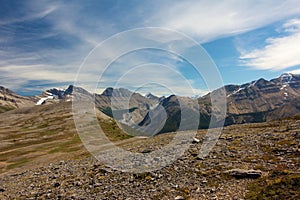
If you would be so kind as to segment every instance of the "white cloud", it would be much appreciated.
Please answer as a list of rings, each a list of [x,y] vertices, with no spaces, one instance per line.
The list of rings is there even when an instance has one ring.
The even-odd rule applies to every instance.
[[[294,70],[288,71],[288,73],[297,74],[299,74],[300,76],[300,69],[298,69]]]
[[[258,1],[254,0],[242,1],[237,0],[217,1],[204,1],[192,0],[190,1],[184,1],[176,2],[176,4],[169,3],[166,5],[161,7],[160,12],[155,16],[153,20],[161,21],[161,26],[175,29],[197,37],[202,42],[206,42],[221,37],[235,35],[255,29],[300,13],[300,1],[290,1],[272,0]]]
[[[284,24],[282,27],[286,35],[281,37],[274,37],[266,39],[266,44],[263,48],[259,49],[255,49],[249,52],[242,50],[240,50],[241,55],[240,58],[243,65],[253,67],[259,69],[281,70],[284,69],[295,66],[300,65],[300,52],[299,48],[300,44],[300,19],[293,19]]]
[[[83,59],[96,44],[114,33],[139,26],[157,26],[174,29],[196,37],[198,41],[205,42],[218,38],[237,34],[258,28],[296,14],[300,14],[300,2],[275,0],[257,1],[253,0],[245,1],[234,0],[220,1],[175,1],[156,1],[137,3],[145,14],[138,18],[137,13],[128,11],[128,15],[124,16],[118,12],[111,13],[107,11],[107,15],[90,15],[84,5],[80,5],[76,2],[62,2],[44,1],[28,2],[28,11],[37,11],[33,13],[27,12],[24,16],[0,22],[5,25],[42,18],[49,26],[46,32],[26,33],[26,40],[36,41],[45,38],[55,36],[63,36],[72,40],[70,46],[62,47],[55,49],[48,47],[32,46],[28,45],[30,52],[25,49],[19,49],[19,39],[24,41],[24,38],[9,38],[10,43],[5,43],[8,47],[5,51],[5,55],[0,52],[0,77],[6,76],[7,84],[14,85],[7,80],[8,76],[11,80],[22,79],[22,83],[16,82],[15,87],[22,87],[23,81],[46,80],[57,82],[73,81],[78,67]],[[121,44],[117,43],[107,47],[105,52],[98,59],[97,55],[89,64],[89,69],[84,72],[83,76],[87,89],[93,88],[93,84],[89,83],[96,75],[97,69],[104,67],[107,61],[114,59],[118,51]],[[186,49],[186,46],[174,47],[173,42],[179,38],[171,38],[167,35],[158,34],[156,38],[159,41],[171,51],[175,49]],[[122,45],[133,45],[145,39],[154,38],[153,34],[144,33],[140,38],[134,37],[127,43],[122,43]],[[175,81],[173,77],[166,74],[165,78],[168,84],[173,86],[178,91],[185,92],[183,87]],[[123,61],[128,65],[139,63],[144,58],[137,57]],[[116,77],[126,71],[126,66],[121,66],[111,73]],[[297,34],[288,24],[286,30],[293,35]],[[14,35],[14,27],[6,27],[12,29],[8,35]],[[200,89],[195,89],[197,93],[206,93]],[[1,44],[9,40],[0,38]],[[155,76],[151,75],[152,80],[158,81]],[[107,80],[107,84],[111,83]]]
[[[65,73],[57,71],[48,70],[46,69],[50,67],[49,66],[43,65],[23,65],[25,66],[20,65],[16,66],[12,65],[4,67],[0,67],[0,72],[4,73],[5,72],[6,72],[8,77],[9,76],[14,77],[14,73],[9,73],[13,71],[18,71],[18,78],[22,79],[23,80],[40,80],[59,81],[57,82],[64,81],[70,81],[74,80],[75,74],[76,73],[69,72],[71,73],[65,72]]]

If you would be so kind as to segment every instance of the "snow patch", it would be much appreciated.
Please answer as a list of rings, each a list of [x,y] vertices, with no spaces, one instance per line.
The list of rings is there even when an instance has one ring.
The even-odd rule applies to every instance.
[[[285,73],[281,75],[281,79],[283,83],[290,83],[292,81],[293,77],[291,73]]]
[[[242,87],[240,88],[239,89],[232,92],[231,94],[227,95],[227,97],[229,97],[247,88],[243,87]]]
[[[48,97],[43,97],[35,104],[37,105],[41,105],[46,102],[46,100],[50,99],[54,99],[54,96],[46,96]]]
[[[53,96],[53,94],[49,92],[45,91],[44,93],[48,95],[49,96]]]
[[[281,88],[279,89],[281,90],[285,89],[286,91],[287,84],[283,84]]]
[[[255,86],[256,82],[257,84],[257,79],[256,81],[250,82],[252,83],[248,86],[249,88]]]

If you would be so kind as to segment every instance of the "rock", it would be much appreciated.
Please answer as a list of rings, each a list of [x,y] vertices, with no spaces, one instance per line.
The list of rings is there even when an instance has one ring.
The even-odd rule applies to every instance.
[[[75,184],[75,186],[82,186],[82,183],[79,181],[78,180]]]
[[[193,148],[189,150],[191,151],[190,152],[193,157],[197,157],[199,153],[200,152],[196,149],[198,148]]]
[[[175,199],[176,200],[184,200],[184,197],[180,196],[176,196]]]
[[[193,143],[199,143],[200,141],[200,140],[194,137],[193,139]]]
[[[238,169],[233,169],[225,171],[225,173],[230,175],[236,178],[255,178],[253,179],[261,177],[262,173],[260,170],[256,170],[250,169],[252,170]]]
[[[200,156],[197,156],[196,159],[199,160],[204,160],[204,157]]]
[[[142,153],[151,153],[152,150],[148,149],[145,149],[140,152]]]
[[[60,183],[56,182],[54,185],[54,187],[59,187],[60,185]]]

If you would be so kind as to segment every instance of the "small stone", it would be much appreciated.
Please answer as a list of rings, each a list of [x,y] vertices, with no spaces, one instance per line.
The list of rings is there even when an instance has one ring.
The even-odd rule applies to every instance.
[[[60,185],[60,183],[56,182],[54,185],[54,187],[59,187]]]
[[[151,153],[151,150],[149,149],[145,149],[140,152],[142,153]]]
[[[184,200],[184,197],[180,196],[176,196],[175,199],[176,200]]]
[[[79,181],[78,180],[75,184],[75,186],[81,186],[83,184]]]
[[[193,143],[199,143],[201,141],[199,139],[195,138],[193,138]]]
[[[95,182],[94,187],[99,187],[103,184],[99,183],[96,183]]]
[[[211,199],[213,200],[217,200],[218,198],[218,196],[212,196]]]

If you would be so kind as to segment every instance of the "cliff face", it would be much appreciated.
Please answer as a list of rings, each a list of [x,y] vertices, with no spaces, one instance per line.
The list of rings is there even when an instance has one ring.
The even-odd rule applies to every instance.
[[[296,115],[300,113],[299,101],[300,95],[300,76],[291,74],[284,74],[279,77],[269,81],[262,79],[236,87],[234,91],[227,91],[227,102],[228,110],[226,124],[227,125],[238,123],[253,122],[259,122],[266,121],[274,119],[278,119],[291,116]]]
[[[245,84],[238,87],[234,90],[227,93],[228,111],[229,114],[244,114],[258,112],[265,112],[277,109],[285,104],[295,101],[300,95],[300,76],[291,74],[282,74],[279,78],[273,79],[269,81],[262,79]]]

